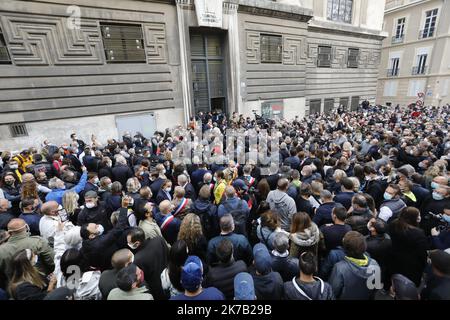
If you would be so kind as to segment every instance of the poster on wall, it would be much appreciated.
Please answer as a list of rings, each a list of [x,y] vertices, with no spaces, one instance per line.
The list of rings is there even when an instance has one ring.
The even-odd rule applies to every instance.
[[[195,0],[195,8],[197,16],[199,26],[212,27],[222,28],[222,20],[223,4],[223,0]]]

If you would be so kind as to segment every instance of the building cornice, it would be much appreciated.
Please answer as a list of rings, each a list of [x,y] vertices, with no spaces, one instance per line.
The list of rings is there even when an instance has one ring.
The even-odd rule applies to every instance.
[[[353,26],[354,25],[339,23],[334,23],[336,22],[317,20],[314,19],[309,22],[308,27],[308,31],[317,31],[319,32],[325,30],[330,33],[340,34],[347,35],[351,34],[359,36],[365,36],[369,38],[377,39],[378,40],[382,40],[388,36],[388,33],[382,31]]]
[[[423,4],[429,1],[430,0],[417,0],[419,1],[411,2],[410,2],[406,4],[402,4],[385,10],[385,15],[397,12],[398,11],[399,11]]]
[[[278,18],[297,21],[303,22],[307,22],[311,19],[313,15],[313,11],[309,9],[297,6],[289,5],[270,1],[252,0],[239,0],[238,12],[247,13],[254,15],[270,17]]]

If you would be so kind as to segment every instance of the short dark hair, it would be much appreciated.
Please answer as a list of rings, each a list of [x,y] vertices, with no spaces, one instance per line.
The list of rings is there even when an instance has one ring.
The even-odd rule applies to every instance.
[[[341,183],[347,191],[348,190],[353,190],[354,186],[354,185],[353,181],[349,178],[346,177],[341,179]]]
[[[233,245],[231,241],[227,239],[223,239],[216,248],[216,255],[220,263],[225,263],[229,262],[232,256],[233,252]]]
[[[312,275],[317,272],[317,259],[315,255],[311,252],[307,251],[300,256],[299,261],[299,267],[302,273],[306,274],[307,275]]]
[[[66,278],[72,274],[71,270],[69,270],[70,265],[71,266],[77,266],[81,267],[81,263],[83,259],[83,257],[81,253],[78,249],[72,248],[70,248],[65,251],[61,257],[60,262],[60,269],[64,277]]]
[[[119,289],[120,289],[127,292],[131,290],[132,288],[133,283],[137,282],[137,274],[136,276],[137,266],[134,264],[130,264],[118,272],[116,278],[116,283]]]
[[[90,235],[90,233],[87,228],[88,228],[88,223],[84,224],[80,227],[80,235],[83,240],[88,240]]]
[[[145,233],[142,228],[139,227],[135,227],[128,231],[127,236],[130,236],[133,243],[137,241],[140,241],[142,244],[145,240]]]
[[[396,184],[392,184],[392,183],[387,186],[395,190],[396,191],[396,195],[401,195],[401,191],[400,187]]]
[[[356,194],[352,199],[352,203],[357,205],[362,208],[367,208],[368,206],[367,200],[364,195],[360,194]]]
[[[344,237],[342,243],[343,241],[343,247],[345,252],[349,257],[356,258],[362,258],[363,255],[367,248],[367,245],[364,236],[360,233],[356,231],[349,231]]]
[[[332,212],[336,217],[338,220],[343,221],[347,218],[347,211],[345,207],[341,206],[337,206],[333,208]]]

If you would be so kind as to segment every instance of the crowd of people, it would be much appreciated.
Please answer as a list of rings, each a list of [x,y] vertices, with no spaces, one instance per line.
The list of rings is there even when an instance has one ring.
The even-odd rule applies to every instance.
[[[184,128],[188,135],[180,135],[180,128],[157,132],[151,137],[126,133],[120,140],[111,139],[102,145],[93,135],[88,143],[73,133],[67,143],[56,145],[47,140],[40,146],[28,146],[17,154],[2,149],[0,166],[0,299],[29,300],[256,300],[367,300],[371,299],[428,300],[450,300],[450,106],[415,109],[386,108],[366,106],[356,112],[347,112],[342,109],[330,114],[316,114],[291,121],[247,118],[234,112],[229,118],[219,113],[200,113]],[[268,156],[273,160],[264,166],[252,158],[240,163],[235,153],[240,151],[247,155],[254,152],[248,133],[267,130],[278,148]],[[226,138],[227,129],[240,129],[245,138],[231,143]],[[180,157],[180,146],[186,142],[192,151]],[[212,158],[199,157],[195,150],[206,151]],[[202,132],[202,137],[194,137],[194,132]]]

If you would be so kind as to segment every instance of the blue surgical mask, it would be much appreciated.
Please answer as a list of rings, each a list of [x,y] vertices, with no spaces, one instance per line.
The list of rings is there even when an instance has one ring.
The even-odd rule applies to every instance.
[[[435,191],[435,192],[432,193],[432,195],[433,199],[439,201],[439,200],[443,200],[444,198],[444,196],[439,193]]]
[[[444,214],[443,215],[443,220],[448,223],[450,224],[450,215]]]
[[[433,190],[438,188],[439,186],[439,184],[433,181],[432,183],[431,181],[431,187]]]
[[[384,195],[384,199],[387,200],[391,200],[393,198],[392,195],[388,194],[390,193],[385,192]]]

